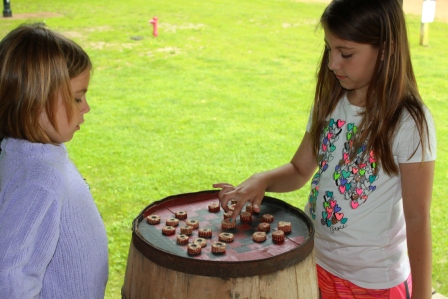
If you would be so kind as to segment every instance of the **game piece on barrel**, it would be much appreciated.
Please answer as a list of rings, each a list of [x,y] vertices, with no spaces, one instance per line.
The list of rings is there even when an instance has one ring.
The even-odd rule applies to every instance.
[[[210,203],[208,206],[208,208],[209,212],[216,213],[220,211],[220,204],[215,202],[216,203]]]
[[[189,243],[187,247],[187,253],[190,255],[199,255],[201,252],[202,247],[199,244],[195,243]]]
[[[189,238],[186,234],[181,234],[177,236],[177,244],[182,245],[188,244]]]
[[[272,223],[274,220],[274,216],[270,214],[264,214],[262,217],[262,222]]]
[[[228,208],[231,212],[232,211],[234,210],[236,205],[234,204],[232,204],[228,206]]]
[[[223,214],[224,219],[227,219],[232,217],[233,213],[233,211],[229,211]]]
[[[279,243],[284,242],[285,237],[285,233],[281,230],[277,230],[272,233],[272,239],[274,243]]]
[[[241,222],[246,223],[252,222],[252,213],[250,212],[244,211],[240,213],[240,218]]]
[[[162,233],[167,236],[174,235],[176,231],[176,228],[172,226],[164,226],[162,229]]]
[[[216,241],[212,243],[212,253],[219,254],[224,254],[226,251],[226,244],[222,242],[220,242]]]
[[[255,211],[252,203],[248,203],[246,206],[246,211],[251,212],[253,214],[258,214],[259,212],[260,211]]]
[[[281,221],[278,224],[278,229],[284,231],[285,235],[286,234],[290,233],[292,229],[291,222]]]
[[[223,230],[232,229],[236,227],[236,222],[232,221],[233,222],[229,221],[232,219],[229,218],[227,218],[221,221],[221,226]]]
[[[160,216],[158,215],[150,215],[146,217],[147,223],[153,225],[159,224],[160,222]]]
[[[166,221],[166,225],[169,226],[177,226],[179,224],[179,220],[175,218],[167,218]]]
[[[211,229],[203,228],[202,228],[198,230],[198,236],[204,238],[210,238],[212,237],[212,233]]]
[[[234,235],[231,233],[224,232],[219,234],[219,241],[226,242],[226,243],[233,242],[234,240]]]
[[[199,226],[199,221],[197,220],[187,220],[186,223],[187,225],[192,227],[193,229],[197,229]]]
[[[232,199],[230,202],[231,205],[236,205],[237,204],[237,200],[236,199]]]
[[[185,226],[180,227],[181,234],[184,234],[189,236],[192,235],[193,229],[193,227],[187,225]]]
[[[185,211],[179,211],[175,212],[175,217],[178,219],[182,220],[187,218],[187,212]]]
[[[270,231],[270,224],[266,222],[263,222],[258,225],[257,230],[262,232],[266,232],[266,233]]]
[[[193,243],[200,245],[202,248],[206,246],[207,244],[207,243],[206,239],[202,238],[198,238],[194,239]]]
[[[266,239],[266,234],[265,232],[261,232],[257,231],[258,232],[253,233],[253,241],[257,242],[258,243],[264,242]]]

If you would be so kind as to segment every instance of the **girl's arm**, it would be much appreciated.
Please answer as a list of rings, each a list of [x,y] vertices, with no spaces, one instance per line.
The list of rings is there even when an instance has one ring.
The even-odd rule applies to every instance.
[[[434,176],[435,161],[419,163],[404,163],[400,164],[403,203],[406,226],[408,253],[410,261],[413,285],[412,298],[425,299],[430,299],[432,295],[432,245],[430,215],[430,209]]]
[[[233,199],[238,200],[233,213],[233,219],[234,221],[247,201],[252,202],[255,211],[259,211],[259,207],[266,191],[271,192],[288,192],[296,190],[300,188],[309,181],[317,167],[317,162],[312,150],[312,143],[309,133],[305,133],[300,145],[297,150],[290,163],[271,170],[255,174],[242,183],[235,187],[226,183],[213,184],[214,188],[222,188],[219,196],[223,209],[227,211],[228,202]]]
[[[58,241],[59,231],[60,206],[59,201],[60,196],[52,190],[30,179],[23,181],[21,185],[10,184],[12,190],[2,192],[3,202],[0,211],[0,298],[39,298],[45,271],[53,256]]]

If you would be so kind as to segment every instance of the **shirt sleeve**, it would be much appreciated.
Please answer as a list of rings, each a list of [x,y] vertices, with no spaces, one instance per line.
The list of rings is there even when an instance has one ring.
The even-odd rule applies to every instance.
[[[310,130],[311,132],[312,118],[314,108],[314,106],[313,106],[310,111],[307,124],[306,126],[306,130],[309,134]]]
[[[57,190],[61,183],[59,178],[54,174],[50,184],[42,182],[42,176],[32,174],[17,180],[12,179],[9,184],[1,193],[0,220],[0,298],[38,298],[42,288],[42,284],[46,269],[51,260],[58,242],[61,210],[61,197]]]
[[[423,139],[424,143],[420,144],[420,136],[414,119],[407,113],[405,114],[401,125],[394,140],[393,151],[398,163],[416,163],[424,161],[434,161],[436,158],[436,149],[437,145],[435,125],[431,114],[428,108],[425,106],[423,107],[428,128],[428,130],[425,129]]]

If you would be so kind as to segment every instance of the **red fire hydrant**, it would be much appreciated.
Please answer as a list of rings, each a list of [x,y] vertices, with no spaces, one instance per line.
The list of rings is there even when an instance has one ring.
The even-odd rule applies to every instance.
[[[153,17],[149,22],[151,25],[152,23],[153,29],[153,36],[158,36],[158,19],[157,17]]]

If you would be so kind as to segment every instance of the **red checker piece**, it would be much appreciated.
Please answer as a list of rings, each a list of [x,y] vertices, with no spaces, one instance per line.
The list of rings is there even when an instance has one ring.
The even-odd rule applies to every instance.
[[[245,223],[252,222],[252,214],[251,212],[243,211],[245,212],[241,212],[240,216],[240,220]]]
[[[232,233],[222,232],[224,233],[220,233],[218,237],[219,237],[219,241],[226,242],[226,243],[231,242],[235,241],[234,240],[234,235]]]
[[[226,230],[227,229],[231,229],[236,227],[236,222],[230,221],[232,219],[228,218],[223,220],[222,219],[221,225],[222,229]]]
[[[162,233],[167,236],[174,235],[176,231],[176,228],[172,226],[164,226],[162,229]]]
[[[201,246],[201,248],[205,247],[207,244],[207,243],[206,239],[202,238],[197,238],[192,242]]]
[[[258,231],[253,234],[253,241],[257,242],[258,243],[264,242],[266,239],[266,233],[264,232],[260,232]]]
[[[190,255],[199,255],[201,252],[202,247],[198,244],[194,243],[189,243],[187,247],[187,253]]]
[[[153,225],[159,224],[161,220],[160,216],[158,215],[150,215],[146,217],[147,223]]]
[[[177,236],[177,244],[182,245],[188,244],[189,238],[188,236],[184,234],[181,234]]]
[[[175,217],[178,219],[183,220],[181,219],[186,219],[187,217],[187,212],[185,211],[179,211],[175,212]]]
[[[287,234],[291,232],[292,228],[291,222],[281,221],[278,224],[278,229],[284,231],[285,234]]]
[[[202,228],[198,230],[198,236],[204,238],[210,238],[212,237],[212,233],[211,229],[203,228]]]
[[[251,212],[253,214],[258,214],[259,212],[260,211],[256,211],[253,209],[253,205],[252,203],[248,203],[246,206],[246,211]]]
[[[264,222],[263,222],[258,225],[257,230],[262,232],[266,232],[266,233],[270,231],[270,223]]]
[[[281,230],[277,230],[272,233],[272,239],[274,243],[280,243],[284,242],[285,237],[285,233]]]
[[[193,231],[193,227],[186,225],[187,226],[183,226],[180,228],[181,234],[184,234],[189,236],[191,235]]]
[[[223,214],[224,219],[227,219],[232,217],[233,213],[233,211],[229,211]]]
[[[199,226],[199,221],[197,220],[187,220],[186,223],[187,225],[192,227],[193,229],[197,229]]]
[[[226,251],[226,244],[222,242],[216,241],[212,243],[212,253],[224,254]]]
[[[167,218],[166,221],[166,225],[169,226],[177,226],[179,223],[179,219],[173,218]]]
[[[220,211],[220,204],[218,203],[210,203],[208,206],[208,208],[209,212],[216,213]]]
[[[272,223],[274,220],[274,216],[270,214],[264,214],[262,217],[262,222]]]

